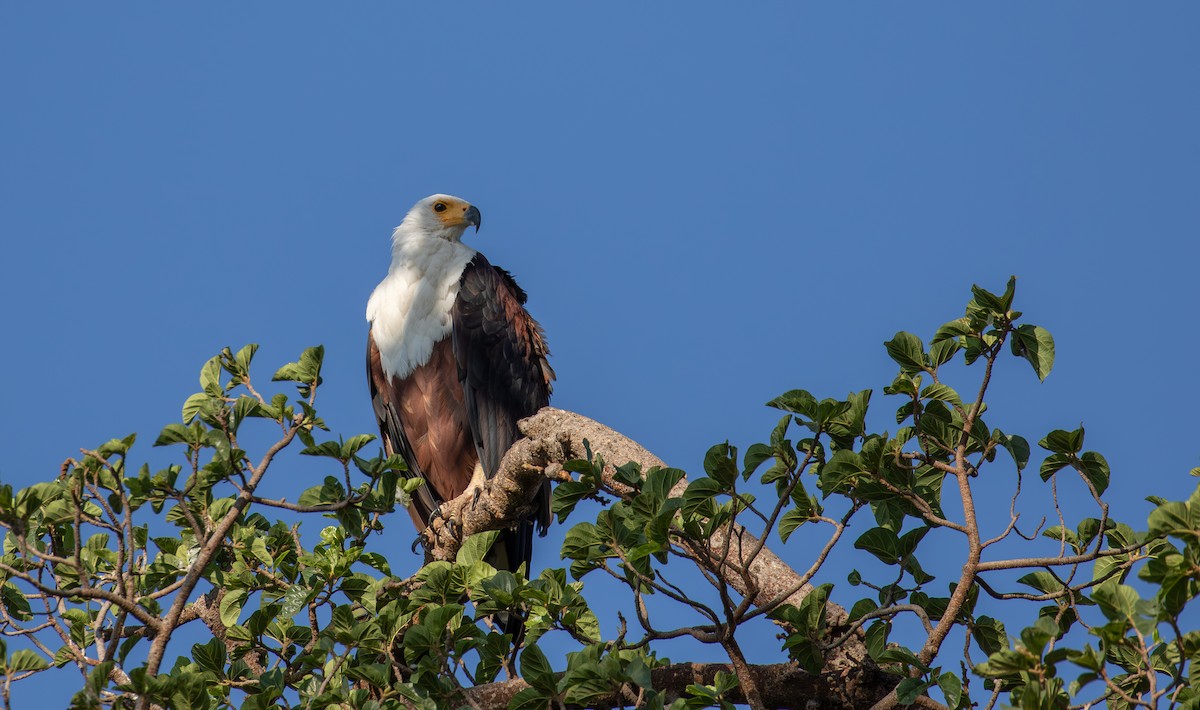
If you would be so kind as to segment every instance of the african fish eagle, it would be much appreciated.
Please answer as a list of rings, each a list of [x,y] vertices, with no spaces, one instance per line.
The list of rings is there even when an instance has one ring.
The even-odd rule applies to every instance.
[[[424,529],[441,504],[494,476],[506,451],[521,436],[516,423],[548,404],[554,373],[547,360],[548,352],[543,330],[525,309],[526,295],[508,272],[489,263],[485,256],[460,241],[466,228],[482,224],[479,209],[460,198],[438,193],[417,202],[392,234],[392,261],[387,275],[370,296],[366,312],[369,327],[367,369],[372,402],[387,453],[399,453],[407,463],[408,476],[424,478],[408,509],[418,530]],[[535,522],[543,535],[550,520],[550,486],[543,484],[535,500],[535,511],[513,530],[503,531],[486,558],[495,568],[513,570],[530,560]]]

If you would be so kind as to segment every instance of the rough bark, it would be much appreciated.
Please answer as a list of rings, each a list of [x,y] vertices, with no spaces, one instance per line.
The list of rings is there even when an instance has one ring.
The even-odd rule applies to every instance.
[[[526,438],[515,443],[502,460],[499,472],[479,494],[468,493],[442,506],[443,518],[434,521],[424,533],[429,553],[434,559],[453,560],[464,536],[511,526],[530,513],[533,494],[546,477],[557,478],[564,462],[585,457],[584,439],[605,462],[604,481],[618,491],[626,487],[613,479],[613,463],[638,462],[644,470],[666,464],[638,443],[593,420],[572,412],[546,407],[519,425]],[[756,537],[740,525],[733,525],[706,541],[696,541],[689,554],[701,561],[720,561],[728,548],[727,567],[740,572],[724,575],[730,586],[758,607],[781,600],[797,606],[813,588],[803,582],[799,573],[758,541]],[[891,691],[900,679],[881,671],[870,661],[860,635],[854,635],[845,643],[827,654],[825,667],[819,676],[812,676],[789,665],[757,668],[789,668],[790,698],[816,702],[809,707],[830,708],[868,707]],[[827,609],[828,623],[835,628],[845,625],[848,615],[844,608],[829,601]],[[672,492],[679,495],[687,485],[683,478]],[[482,702],[480,707],[502,707]],[[774,707],[797,707],[791,704],[779,704]]]

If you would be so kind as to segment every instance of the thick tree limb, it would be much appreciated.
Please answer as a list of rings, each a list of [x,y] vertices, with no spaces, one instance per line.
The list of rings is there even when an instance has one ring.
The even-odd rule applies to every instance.
[[[442,506],[444,520],[435,520],[424,533],[430,555],[435,559],[453,560],[464,537],[477,533],[511,526],[529,514],[534,493],[547,476],[553,477],[564,462],[585,457],[584,439],[608,464],[604,472],[605,483],[617,491],[626,487],[614,480],[612,463],[638,462],[644,470],[666,464],[636,442],[591,419],[575,413],[547,407],[519,424],[526,437],[513,445],[502,460],[499,472],[478,495],[470,492]],[[696,541],[687,551],[701,566],[720,566],[729,585],[758,608],[783,602],[798,605],[813,587],[741,525],[733,525],[705,541]],[[899,679],[878,670],[871,662],[859,635],[853,634],[843,645],[829,652],[823,674],[817,678],[795,670],[809,680],[807,699],[817,699],[823,707],[865,707],[889,693]],[[847,624],[847,610],[831,602],[828,606],[828,622],[835,628]],[[688,484],[683,478],[671,493],[679,495]],[[856,700],[845,705],[846,694],[853,694]]]

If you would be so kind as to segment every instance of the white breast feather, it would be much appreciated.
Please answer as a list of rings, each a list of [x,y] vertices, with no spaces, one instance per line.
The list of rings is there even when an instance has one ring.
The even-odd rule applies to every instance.
[[[451,330],[451,310],[458,293],[461,273],[477,252],[459,242],[422,235],[404,233],[398,227],[393,236],[393,260],[388,274],[373,292],[367,304],[366,317],[371,324],[371,334],[380,352],[383,370],[388,377],[404,377],[429,360],[434,344],[448,336]]]

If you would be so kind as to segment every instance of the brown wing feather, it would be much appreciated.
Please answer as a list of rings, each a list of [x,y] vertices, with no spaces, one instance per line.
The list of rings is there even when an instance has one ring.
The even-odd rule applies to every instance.
[[[390,453],[399,453],[408,465],[410,477],[423,477],[426,481],[414,497],[410,512],[418,530],[423,530],[436,506],[459,495],[466,490],[478,459],[466,419],[463,388],[459,380],[450,337],[435,344],[430,360],[406,377],[388,380],[381,367],[379,353],[373,339],[368,337],[368,375],[374,407],[386,450]]]

